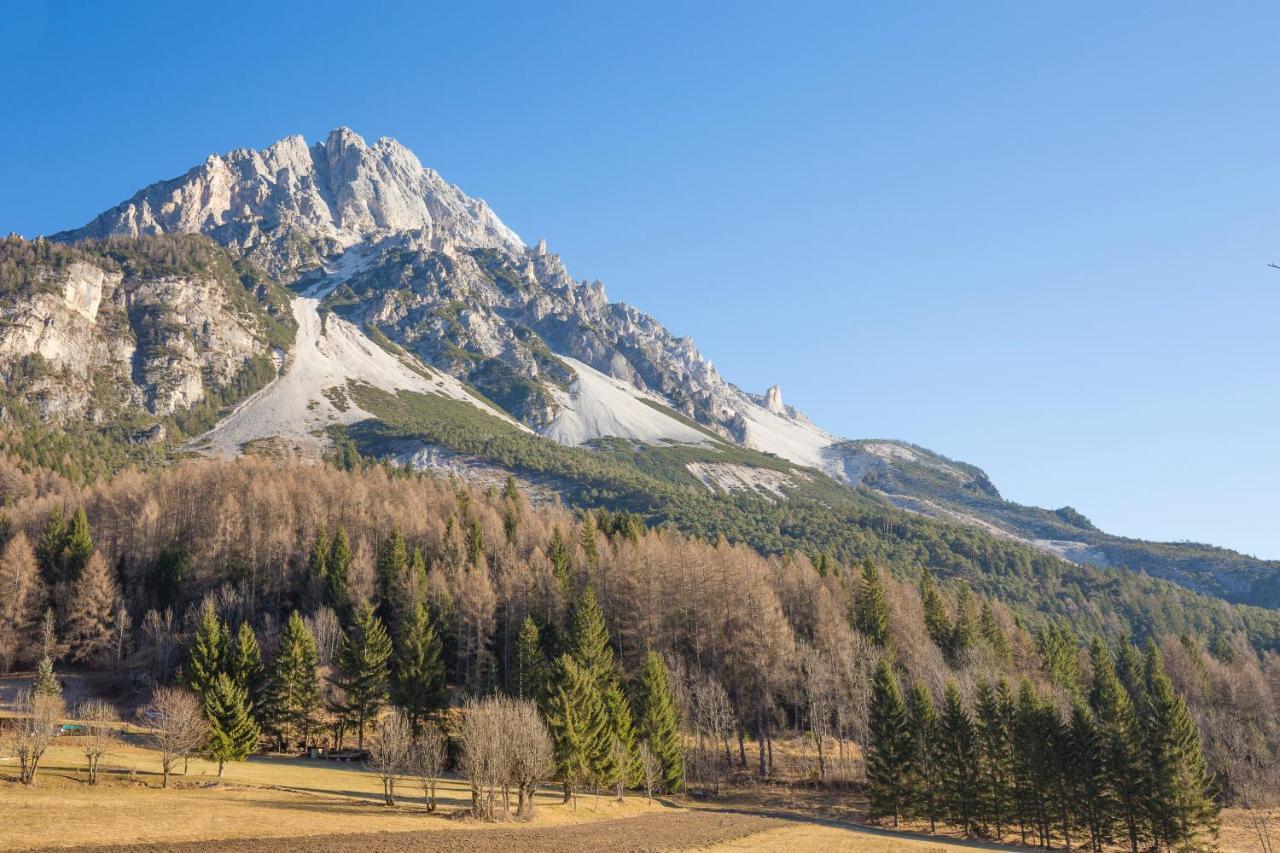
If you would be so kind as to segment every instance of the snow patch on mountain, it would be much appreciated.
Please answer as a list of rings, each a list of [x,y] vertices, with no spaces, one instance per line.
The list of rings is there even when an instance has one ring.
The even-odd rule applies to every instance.
[[[577,376],[567,393],[551,386],[561,411],[542,431],[543,435],[565,445],[579,445],[596,438],[611,436],[649,443],[669,442],[698,445],[710,443],[711,439],[706,434],[647,404],[645,398],[665,407],[670,404],[655,395],[643,393],[628,383],[613,378],[575,359],[561,356],[560,360],[572,369]]]

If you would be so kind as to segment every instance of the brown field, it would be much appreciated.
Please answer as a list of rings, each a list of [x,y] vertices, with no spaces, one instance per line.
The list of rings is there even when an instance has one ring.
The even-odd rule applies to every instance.
[[[14,761],[0,752],[0,850],[123,848],[158,851],[199,851],[211,848],[248,853],[321,853],[358,848],[367,853],[396,850],[469,851],[508,849],[573,853],[603,850],[684,851],[854,851],[858,853],[926,853],[970,849],[1016,849],[1011,847],[948,837],[928,837],[855,826],[862,804],[852,791],[783,784],[728,786],[720,797],[658,803],[630,796],[620,805],[607,796],[580,795],[576,807],[562,804],[560,792],[550,787],[540,794],[537,817],[532,824],[481,824],[461,816],[469,804],[469,792],[458,779],[444,779],[438,790],[440,808],[428,815],[420,788],[405,781],[396,808],[382,805],[380,780],[360,766],[278,756],[257,756],[245,763],[229,765],[221,780],[214,765],[195,759],[169,790],[161,789],[157,754],[138,745],[123,745],[104,761],[105,777],[97,787],[85,783],[76,737],[60,739],[46,756],[35,786],[26,788],[11,781]],[[1238,852],[1261,849],[1241,813],[1229,811],[1224,816],[1221,849]]]

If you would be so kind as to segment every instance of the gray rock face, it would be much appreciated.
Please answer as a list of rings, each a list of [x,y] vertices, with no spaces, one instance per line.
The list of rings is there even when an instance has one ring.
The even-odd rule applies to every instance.
[[[269,269],[279,270],[315,262],[319,256],[380,235],[418,230],[431,245],[458,243],[520,251],[525,247],[516,234],[503,225],[483,201],[471,199],[420,162],[395,140],[383,138],[371,146],[347,127],[332,131],[324,142],[309,146],[301,136],[288,137],[263,150],[241,149],[213,156],[181,177],[153,184],[80,228],[54,237],[69,242],[87,238],[202,232],[263,262]]]

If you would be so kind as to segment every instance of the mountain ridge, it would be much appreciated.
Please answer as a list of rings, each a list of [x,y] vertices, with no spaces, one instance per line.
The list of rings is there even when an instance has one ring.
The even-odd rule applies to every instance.
[[[576,281],[544,241],[529,247],[482,201],[471,199],[389,137],[369,145],[349,128],[338,128],[313,145],[294,135],[261,150],[243,148],[210,157],[181,176],[149,185],[81,227],[53,235],[57,242],[80,245],[203,234],[230,253],[228,262],[262,270],[240,273],[247,289],[262,292],[267,279],[291,288],[293,328],[314,328],[295,313],[302,299],[315,299],[315,318],[337,317],[306,340],[309,347],[338,346],[337,336],[383,341],[450,384],[448,396],[567,445],[594,447],[622,441],[685,460],[666,474],[726,494],[743,492],[781,500],[818,471],[849,488],[869,490],[902,511],[975,527],[1077,563],[1129,565],[1226,599],[1280,606],[1280,564],[1218,556],[1171,543],[1140,543],[1081,527],[1052,512],[1005,502],[982,470],[901,441],[843,439],[822,429],[784,401],[777,385],[756,395],[726,381],[689,338],[674,335],[653,317],[623,303],[610,303],[601,282]],[[371,374],[339,370],[303,395],[307,419],[291,438],[313,455],[362,413],[353,389]],[[274,376],[256,373],[255,396],[286,380],[292,340],[269,351],[245,345],[233,354],[246,360],[273,357]],[[400,379],[372,386],[386,392],[435,393],[410,368]],[[68,312],[92,302],[92,293],[66,279]],[[217,426],[205,436],[187,436],[188,446],[243,451],[212,440]],[[198,389],[188,373],[183,406],[219,383],[204,380]],[[716,460],[736,447],[769,455],[728,462]],[[401,451],[396,458],[431,460],[432,454]],[[173,340],[199,351],[199,340],[174,334]],[[203,324],[220,328],[227,320],[207,317]],[[21,342],[10,347],[11,358],[23,355]]]

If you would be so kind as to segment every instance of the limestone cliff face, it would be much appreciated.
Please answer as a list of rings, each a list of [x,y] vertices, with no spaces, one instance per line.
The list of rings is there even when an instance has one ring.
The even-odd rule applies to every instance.
[[[432,170],[424,168],[413,154],[393,139],[381,139],[371,146],[347,127],[333,130],[324,142],[310,145],[300,136],[288,137],[263,150],[241,149],[214,155],[182,176],[153,184],[79,228],[56,235],[55,239],[71,242],[86,238],[201,232],[277,271],[316,264],[322,256],[380,235],[417,231],[436,246],[452,242],[520,251],[524,246],[516,234],[503,225],[483,201],[471,199]]]
[[[79,417],[98,423],[130,412],[163,417],[199,404],[213,389],[230,385],[251,358],[267,356],[269,349],[260,314],[233,304],[232,284],[215,270],[161,273],[121,263],[102,245],[86,245],[75,249],[11,238],[0,244],[4,265],[0,269],[0,374],[8,392],[34,408],[43,419],[56,423]]]

